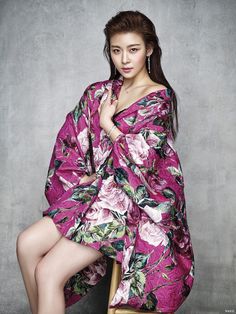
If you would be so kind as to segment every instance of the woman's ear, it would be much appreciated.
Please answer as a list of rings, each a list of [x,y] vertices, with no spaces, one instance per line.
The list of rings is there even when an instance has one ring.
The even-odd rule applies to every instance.
[[[147,56],[150,56],[152,54],[153,50],[154,50],[152,45],[150,43],[148,46],[147,44],[146,53],[147,51]]]

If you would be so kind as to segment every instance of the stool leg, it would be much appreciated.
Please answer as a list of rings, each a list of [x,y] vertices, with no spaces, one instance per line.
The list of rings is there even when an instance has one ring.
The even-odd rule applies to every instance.
[[[108,306],[110,306],[109,305],[111,301],[114,296],[116,291],[118,288],[121,276],[121,265],[114,259],[113,261],[112,274],[110,288],[109,297],[109,301]],[[115,308],[109,309],[110,308],[108,307],[108,311],[107,314],[115,314],[116,309]]]

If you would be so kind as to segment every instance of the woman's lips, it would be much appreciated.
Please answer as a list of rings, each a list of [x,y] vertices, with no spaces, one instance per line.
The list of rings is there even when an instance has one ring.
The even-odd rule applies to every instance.
[[[122,71],[126,73],[130,72],[132,69],[133,68],[122,68]]]

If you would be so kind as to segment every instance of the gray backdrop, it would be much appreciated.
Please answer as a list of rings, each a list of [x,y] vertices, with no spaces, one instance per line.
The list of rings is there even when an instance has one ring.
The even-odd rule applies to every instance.
[[[184,172],[187,215],[195,256],[196,270],[194,287],[178,313],[226,313],[236,311],[235,293],[236,289],[235,210],[235,113],[236,109],[235,90],[236,1],[212,0],[130,1],[80,0],[1,0],[0,5],[0,117],[1,151],[0,158],[1,184],[0,188],[1,198],[1,247],[0,256],[1,262],[0,313],[13,314],[29,313],[28,303],[15,253],[15,244],[18,233],[32,223],[41,218],[42,211],[48,207],[44,194],[44,187],[49,161],[56,135],[63,122],[67,113],[75,106],[86,86],[93,82],[108,79],[109,67],[102,53],[104,42],[103,28],[110,17],[120,10],[139,10],[148,16],[155,23],[163,53],[162,61],[164,73],[178,95],[180,129],[176,145]],[[105,314],[109,289],[110,267],[107,275],[101,283],[86,297],[66,312],[70,313]]]

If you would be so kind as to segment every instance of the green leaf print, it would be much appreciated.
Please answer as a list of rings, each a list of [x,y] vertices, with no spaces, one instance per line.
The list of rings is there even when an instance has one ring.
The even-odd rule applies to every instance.
[[[177,176],[182,176],[182,172],[181,172],[180,168],[177,168],[173,166],[169,166],[171,167],[167,167],[167,169],[172,175]]]
[[[119,127],[121,124],[119,121],[113,121],[116,126]]]
[[[133,239],[136,237],[136,233],[135,230],[131,231],[131,229],[126,225],[125,227],[126,233],[131,241]]]
[[[171,280],[170,279],[167,275],[168,274],[162,273],[162,277],[167,280]]]
[[[114,219],[113,221],[107,224],[106,223],[106,227],[105,232],[106,230],[105,237],[107,238],[109,237],[114,238],[118,238],[122,237],[125,233],[125,228],[124,224],[123,224],[117,220]]]
[[[158,301],[155,295],[152,292],[147,295],[147,302],[143,304],[141,308],[139,309],[143,310],[147,310],[154,311],[156,310],[156,306]]]
[[[126,280],[134,277],[136,272],[138,272],[145,267],[150,256],[150,254],[136,253],[132,253],[129,263],[129,267],[128,271],[126,271],[123,277]]]
[[[51,170],[50,168],[47,175],[48,179],[52,177],[54,173],[55,169],[56,168],[52,168]]]
[[[174,269],[175,265],[174,263],[169,264],[171,265],[166,265],[165,267],[167,271],[170,271]]]
[[[81,223],[81,221],[80,217],[77,217],[76,221],[75,222],[68,230],[66,234],[68,236],[72,236],[73,238],[78,231],[78,229]]]
[[[110,257],[115,257],[117,253],[116,254],[117,250],[116,252],[115,248],[106,246],[102,246],[100,249],[101,252]]]
[[[88,293],[90,287],[91,286],[87,284],[81,280],[82,281],[77,282],[74,287],[74,292],[77,294],[84,296]]]
[[[177,215],[177,212],[176,207],[172,205],[170,208],[170,212],[171,218],[172,220],[176,220],[177,218],[176,213]]]
[[[181,165],[179,163],[178,167],[179,168],[177,168],[173,166],[167,167],[167,169],[175,178],[175,180],[179,185],[184,186],[184,182],[183,177]]]
[[[146,266],[148,258],[149,258],[149,255],[148,255],[141,253],[135,253],[135,255],[133,259],[132,260],[131,267],[129,268],[132,268],[136,270],[138,270],[142,269]]]
[[[83,204],[88,202],[91,201],[93,196],[96,195],[97,195],[98,191],[97,187],[91,184],[92,185],[84,186],[79,186],[73,190],[73,193],[71,197],[70,196],[70,200],[73,200],[81,202]]]
[[[87,105],[87,100],[83,97],[75,107],[73,111],[72,112],[73,119],[75,123],[78,123],[78,121],[81,116],[84,109]]]
[[[126,171],[122,168],[116,168],[115,170],[114,181],[121,186],[122,186],[123,191],[125,191],[127,195],[131,197],[132,199],[134,196],[134,191],[133,187],[129,184],[128,177],[128,175]]]
[[[136,189],[135,197],[137,201],[137,202],[141,200],[146,197],[148,197],[147,191],[144,185],[139,185]]]
[[[147,107],[147,109],[143,109],[139,109],[139,111],[142,111],[144,115],[145,116],[147,115],[143,112],[146,110],[146,114],[147,113],[151,110],[148,108],[154,105],[156,105],[156,100],[153,99],[149,100],[148,101],[147,97],[142,98],[137,104],[138,105],[140,105],[142,107]]]
[[[48,215],[49,216],[52,218],[59,212],[59,208],[55,209],[49,212]]]
[[[136,271],[138,272],[135,272],[133,278],[132,276],[131,281],[130,292],[129,297],[138,296],[138,297],[142,297],[144,293],[144,288],[146,280],[146,278],[144,274],[140,271]]]
[[[158,117],[157,117],[153,120],[153,124],[159,126],[164,126],[162,127],[166,128],[165,124],[167,123],[162,119]]]
[[[132,126],[136,120],[136,117],[134,116],[130,116],[132,117],[124,118],[123,121],[125,121],[126,124],[130,126]]]
[[[149,113],[149,109],[143,108],[145,109],[139,109],[139,115],[145,118],[146,118],[148,113]],[[146,103],[143,104],[146,105]]]
[[[113,232],[113,236],[117,238],[118,238],[122,237],[125,233],[125,226],[123,225],[119,226],[118,225],[118,229],[117,227]]]
[[[158,206],[158,203],[152,199],[148,198],[140,198],[142,199],[138,200],[138,205],[141,205],[139,206],[144,208],[146,206],[151,207],[153,208]]]
[[[66,220],[67,222],[69,218],[67,216],[63,218],[56,223],[61,224],[62,224],[66,222]]]
[[[176,195],[175,191],[170,188],[165,188],[163,191],[163,193],[166,198],[170,198],[170,199],[174,200],[176,199]]]
[[[87,283],[86,282],[86,278],[83,273],[84,272],[78,272],[69,279],[66,283],[65,288],[69,287],[70,289],[72,288],[75,293],[76,294],[80,294],[78,295],[84,296],[88,293],[89,289],[92,286]]]
[[[130,184],[126,183],[127,184],[124,184],[122,188],[123,188],[123,189],[126,193],[126,194],[132,198],[134,198],[134,190],[132,186]]]
[[[128,180],[128,175],[126,171],[122,168],[116,168],[115,171],[115,177],[116,183],[124,185]]]
[[[58,169],[59,167],[62,163],[62,161],[55,159],[54,162],[55,169]]]
[[[118,251],[123,251],[124,245],[124,241],[123,240],[119,240],[117,241],[116,241],[112,243],[112,248],[113,246],[115,250]]]
[[[154,140],[155,145],[150,146],[153,147],[158,150],[159,149],[161,149],[166,140],[166,136],[167,136],[165,132],[152,131],[148,129],[145,129],[141,132],[145,140],[147,140],[150,135],[153,137],[155,136],[156,137],[155,142]],[[159,120],[158,121],[158,125],[160,125]]]
[[[125,225],[124,225],[120,222],[114,219],[112,222],[98,225],[96,225],[89,227],[83,235],[83,240],[88,243],[95,242],[103,241],[107,239],[114,239],[122,237],[125,233]]]
[[[97,233],[93,233],[85,232],[81,235],[81,239],[87,243],[91,243],[100,241],[101,237],[101,234],[100,237]]]
[[[104,88],[100,88],[96,90],[95,89],[94,96],[96,98],[98,98],[103,95],[104,91]]]
[[[126,219],[125,215],[118,212],[114,210],[110,210],[115,219],[116,220],[123,224],[125,223],[125,219]]]
[[[159,204],[155,201],[153,199],[147,198],[142,198],[138,203],[139,206],[145,208],[145,206],[151,207],[163,213],[169,212],[171,205],[169,201],[168,202],[164,202]]]

